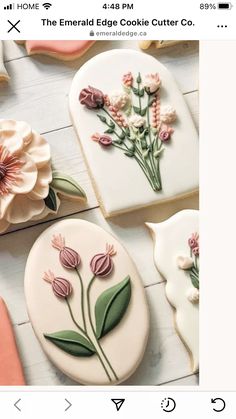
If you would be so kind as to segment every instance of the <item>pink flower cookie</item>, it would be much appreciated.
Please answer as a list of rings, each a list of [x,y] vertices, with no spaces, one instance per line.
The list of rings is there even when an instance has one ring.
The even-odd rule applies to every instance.
[[[34,40],[26,40],[28,41],[23,41],[17,42],[24,44],[28,54],[30,55],[39,54],[48,55],[61,60],[68,61],[76,59],[83,55],[93,44],[96,41],[86,41],[82,40],[72,41],[56,41]]]

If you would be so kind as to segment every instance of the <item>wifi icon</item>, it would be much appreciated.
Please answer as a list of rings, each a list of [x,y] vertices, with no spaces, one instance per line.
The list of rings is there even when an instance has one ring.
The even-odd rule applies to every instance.
[[[43,6],[47,11],[52,5],[51,3],[44,3]]]

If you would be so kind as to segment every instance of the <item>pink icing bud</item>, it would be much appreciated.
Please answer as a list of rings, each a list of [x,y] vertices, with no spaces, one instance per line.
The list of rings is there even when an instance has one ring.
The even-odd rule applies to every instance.
[[[109,275],[112,271],[114,266],[112,259],[112,258],[116,253],[114,249],[113,245],[108,245],[107,243],[106,248],[106,252],[95,255],[92,259],[90,263],[90,267],[94,275],[100,277],[105,277]]]
[[[92,140],[96,142],[100,142],[99,141],[101,135],[100,134],[96,132],[97,133],[94,133],[91,137]]]
[[[195,232],[195,233],[192,234],[188,241],[189,246],[191,249],[194,255],[197,256],[199,255],[199,234]]]
[[[101,135],[99,139],[99,143],[104,146],[110,146],[112,143],[112,138],[110,136],[106,135]]]
[[[79,100],[81,104],[86,106],[89,109],[95,109],[102,108],[104,105],[104,97],[103,93],[99,90],[91,86],[87,86],[89,87],[83,89],[80,93],[79,98]]]
[[[74,250],[70,248],[65,246],[65,239],[59,234],[58,236],[54,235],[52,241],[52,246],[58,250],[60,251],[59,256],[61,264],[66,268],[71,269],[78,267],[81,261],[81,259],[78,253]]]
[[[61,298],[66,298],[70,296],[73,290],[71,283],[67,280],[63,278],[57,277],[54,276],[53,272],[49,270],[49,271],[44,273],[43,279],[47,282],[51,283],[52,287],[52,289],[56,297]]]

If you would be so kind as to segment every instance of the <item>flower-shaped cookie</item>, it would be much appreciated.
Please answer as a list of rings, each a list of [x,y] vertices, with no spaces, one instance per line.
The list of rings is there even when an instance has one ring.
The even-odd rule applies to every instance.
[[[45,204],[44,199],[48,196],[49,190],[49,185],[52,179],[50,147],[44,138],[31,129],[28,123],[10,120],[0,120],[0,233],[6,230],[10,224],[14,224],[27,221],[40,215],[45,209]]]

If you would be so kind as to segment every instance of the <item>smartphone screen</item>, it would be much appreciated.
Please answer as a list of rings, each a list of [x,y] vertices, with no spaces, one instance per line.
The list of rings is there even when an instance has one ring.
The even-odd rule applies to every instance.
[[[59,418],[80,417],[129,418],[133,415],[154,417],[192,418],[235,417],[235,266],[235,135],[234,131],[236,50],[235,9],[233,2],[158,2],[89,0],[85,2],[12,2],[2,0],[0,18],[0,359],[0,407],[3,418],[29,418],[53,415]]]

